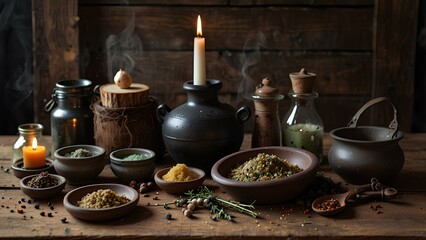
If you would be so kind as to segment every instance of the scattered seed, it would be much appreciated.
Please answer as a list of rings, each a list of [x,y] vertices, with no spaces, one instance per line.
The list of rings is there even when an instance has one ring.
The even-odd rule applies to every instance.
[[[68,218],[64,217],[60,219],[62,223],[67,223],[67,219]]]
[[[49,217],[53,217],[53,215],[50,211],[47,216]]]
[[[15,211],[12,209],[9,211],[12,213]]]
[[[23,209],[18,209],[17,212],[21,214],[23,214],[24,210],[23,212]]]
[[[171,220],[172,218],[172,214],[171,213],[167,213],[165,217],[167,220]]]
[[[27,207],[25,205],[21,205],[21,208],[25,209]]]
[[[30,205],[32,203],[31,199],[29,199],[28,202]]]
[[[53,205],[49,207],[51,208],[49,209],[54,210],[54,206]]]
[[[41,212],[40,213],[41,216],[45,216],[45,212],[43,211]]]
[[[40,209],[40,204],[38,203],[37,202],[34,206],[35,209]]]

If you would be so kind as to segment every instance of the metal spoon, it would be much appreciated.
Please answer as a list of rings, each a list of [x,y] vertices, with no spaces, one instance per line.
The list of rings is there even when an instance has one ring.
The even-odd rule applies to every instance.
[[[312,204],[312,209],[317,213],[324,216],[328,216],[335,215],[339,213],[344,209],[346,205],[346,201],[352,197],[355,196],[360,193],[371,188],[371,184],[365,184],[355,189],[341,194],[337,194],[327,195],[317,198]],[[330,209],[324,209],[320,206],[326,202],[329,201],[329,203],[333,203],[334,207]],[[338,204],[336,205],[336,200]]]

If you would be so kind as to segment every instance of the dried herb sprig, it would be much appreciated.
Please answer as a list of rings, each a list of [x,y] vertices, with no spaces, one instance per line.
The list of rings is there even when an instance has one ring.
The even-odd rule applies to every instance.
[[[232,216],[225,212],[225,207],[241,213],[246,214],[255,218],[258,216],[258,213],[254,212],[255,207],[251,204],[243,204],[236,201],[228,200],[229,199],[224,199],[214,194],[209,188],[205,186],[201,186],[196,193],[192,190],[186,193],[189,199],[198,198],[203,198],[208,199],[209,204],[210,208],[210,212],[213,214],[217,214],[219,218],[223,218],[228,220],[232,220]]]
[[[171,202],[164,203],[163,207],[167,209],[171,203],[172,204],[181,206],[183,202],[185,203],[198,198],[207,199],[207,205],[206,207],[210,208],[210,212],[212,216],[212,219],[220,218],[225,219],[232,222],[233,216],[226,212],[225,209],[230,209],[256,218],[259,214],[254,211],[255,207],[251,204],[243,204],[236,201],[225,199],[218,196],[213,193],[209,188],[205,186],[201,186],[198,190],[194,191],[194,190],[189,191],[184,194],[189,197],[178,200]]]

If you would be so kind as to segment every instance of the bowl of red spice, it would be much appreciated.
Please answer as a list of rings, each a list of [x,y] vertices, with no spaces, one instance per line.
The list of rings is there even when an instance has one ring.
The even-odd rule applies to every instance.
[[[215,163],[212,168],[211,173],[212,179],[233,198],[238,201],[245,203],[266,204],[274,204],[284,202],[298,196],[313,180],[319,168],[319,161],[315,155],[305,150],[289,147],[273,146],[271,147],[263,147],[240,151],[226,156]]]
[[[59,195],[63,190],[66,184],[66,179],[59,175],[49,173],[46,171],[38,174],[27,176],[20,180],[20,187],[23,192],[28,196],[32,198],[37,199],[50,198]]]

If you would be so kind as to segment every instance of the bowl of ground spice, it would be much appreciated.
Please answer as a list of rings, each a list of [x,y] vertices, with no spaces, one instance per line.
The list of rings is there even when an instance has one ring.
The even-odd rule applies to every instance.
[[[139,201],[139,193],[131,187],[119,184],[94,184],[77,188],[66,194],[63,200],[64,208],[73,216],[80,219],[90,221],[105,221],[125,216],[134,210]]]
[[[204,171],[200,169],[192,167],[189,167],[182,163],[180,163],[172,167],[166,168],[160,170],[154,175],[154,179],[156,183],[161,189],[170,194],[178,195],[186,192],[190,190],[196,189],[201,186],[204,181],[206,176]]]
[[[32,198],[37,199],[50,198],[60,194],[63,190],[66,184],[66,179],[59,175],[51,174],[45,171],[38,174],[32,175],[24,177],[20,181],[20,187],[23,192],[28,196]]]
[[[133,180],[138,181],[151,179],[154,172],[155,166],[155,154],[152,150],[141,148],[126,148],[122,149],[116,150],[110,153],[110,158],[111,168],[114,174],[121,180],[127,183]]]
[[[92,183],[96,180],[97,176],[102,172],[106,163],[105,154],[105,149],[101,147],[92,145],[72,145],[57,149],[54,153],[54,167],[56,171],[59,175],[64,176],[69,184],[74,185],[80,185]]]
[[[238,201],[246,203],[265,204],[274,204],[284,202],[297,196],[311,183],[319,168],[319,162],[316,156],[306,150],[288,147],[280,147],[262,147],[236,152],[225,157],[216,162],[212,168],[211,173],[212,178],[233,198]]]

